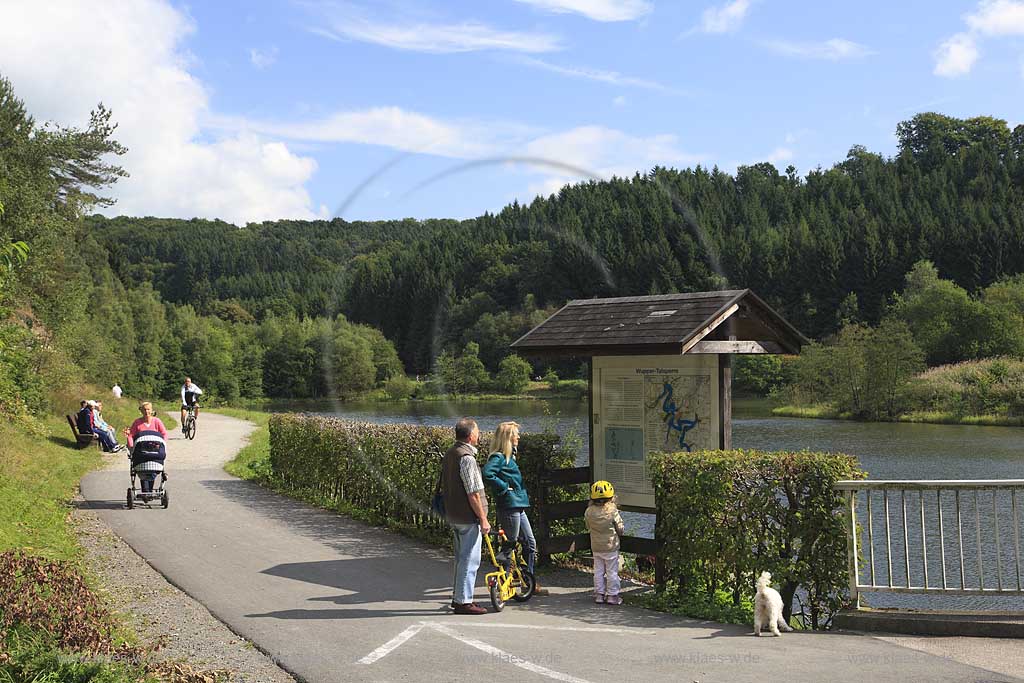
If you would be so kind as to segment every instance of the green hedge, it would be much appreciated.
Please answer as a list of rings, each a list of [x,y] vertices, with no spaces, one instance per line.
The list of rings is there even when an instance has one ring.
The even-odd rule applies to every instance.
[[[316,416],[285,414],[270,418],[270,443],[271,481],[276,488],[329,508],[352,512],[371,522],[427,532],[421,535],[447,541],[444,522],[429,513],[429,504],[438,476],[442,455],[453,443],[453,429],[402,424],[376,424]],[[521,436],[518,458],[527,490],[533,498],[539,491],[539,474],[543,468],[556,469],[571,466],[575,456],[571,449],[562,446],[558,435],[550,433],[525,434]],[[582,495],[577,491],[557,490],[551,500],[565,500]],[[482,465],[487,455],[489,435],[482,435],[478,458]]]
[[[656,492],[658,534],[662,538],[667,577],[684,595],[713,594],[724,589],[732,594],[734,604],[739,606],[742,596],[752,594],[757,574],[769,570],[786,606],[785,618],[790,618],[793,596],[799,592],[810,628],[824,627],[846,599],[848,584],[846,538],[841,495],[833,488],[836,480],[864,478],[853,456],[807,452],[769,452],[736,450],[654,455],[651,461]]]

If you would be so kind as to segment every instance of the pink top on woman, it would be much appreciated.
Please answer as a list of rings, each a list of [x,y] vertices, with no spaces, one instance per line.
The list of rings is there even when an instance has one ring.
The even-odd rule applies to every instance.
[[[142,417],[136,419],[131,426],[127,438],[127,444],[129,448],[133,447],[135,438],[142,432],[157,432],[166,440],[168,433],[160,418],[153,416],[148,424]]]

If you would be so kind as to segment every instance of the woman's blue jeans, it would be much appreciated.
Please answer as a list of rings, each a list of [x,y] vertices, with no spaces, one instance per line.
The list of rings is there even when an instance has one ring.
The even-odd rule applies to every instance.
[[[533,574],[537,547],[536,540],[526,513],[526,508],[511,508],[503,509],[499,508],[497,512],[498,521],[510,541],[521,540],[528,569]]]

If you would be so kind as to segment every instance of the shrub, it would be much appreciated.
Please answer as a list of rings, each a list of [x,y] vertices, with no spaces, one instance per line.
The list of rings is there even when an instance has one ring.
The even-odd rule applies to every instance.
[[[548,384],[550,389],[553,391],[558,391],[560,384],[560,380],[558,374],[552,369],[549,367],[543,377],[543,381]]]
[[[837,480],[863,478],[853,456],[805,452],[739,451],[656,454],[652,459],[652,473],[656,491],[658,536],[663,540],[667,576],[686,597],[702,593],[711,596],[724,589],[732,594],[734,605],[740,606],[742,597],[753,592],[756,575],[769,570],[780,585],[787,620],[791,615],[793,597],[800,589],[813,629],[826,626],[845,600],[848,583],[846,541],[841,495],[833,487]]]
[[[499,365],[499,370],[495,378],[495,385],[501,391],[511,394],[517,394],[523,391],[529,383],[531,370],[530,364],[516,354],[511,354],[503,359]]]
[[[754,354],[752,355],[738,355],[733,358],[733,387],[736,392],[764,396],[780,389],[793,381],[794,376],[793,357],[770,354]]]
[[[287,414],[273,416],[270,421],[270,454],[273,484],[284,491],[330,508],[347,511],[375,523],[423,531],[426,536],[448,542],[445,524],[429,513],[429,505],[439,473],[441,458],[454,441],[452,429],[412,425],[364,423],[325,417]],[[523,434],[519,446],[519,460],[528,493],[538,492],[539,473],[544,466],[551,469],[571,466],[576,452],[561,446],[558,434]],[[482,464],[488,453],[487,436],[482,434],[478,457]],[[560,492],[564,499],[579,492]]]
[[[384,391],[390,400],[401,400],[409,398],[412,394],[414,389],[414,385],[413,381],[403,374],[397,374],[387,379],[384,385]]]
[[[911,377],[923,368],[922,354],[905,323],[887,318],[877,329],[858,325],[848,325],[826,344],[811,343],[795,362],[796,381],[790,392],[790,398],[798,402],[827,403],[840,412],[867,419],[893,419],[904,411],[903,390]]]
[[[1024,361],[1011,358],[997,358],[985,360],[964,362],[932,368],[914,378],[904,392],[904,401],[912,410],[927,411],[939,411],[961,417],[968,415],[1003,415],[1011,417],[1024,415]]]

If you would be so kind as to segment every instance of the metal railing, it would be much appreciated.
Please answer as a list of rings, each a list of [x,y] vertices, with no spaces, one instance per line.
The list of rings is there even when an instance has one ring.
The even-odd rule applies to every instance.
[[[1024,480],[916,480],[912,481],[839,481],[835,487],[844,494],[847,523],[847,545],[851,601],[860,608],[860,593],[864,591],[968,595],[1024,595],[1021,556],[1020,520],[1018,510],[1018,489],[1024,489]]]

